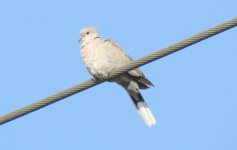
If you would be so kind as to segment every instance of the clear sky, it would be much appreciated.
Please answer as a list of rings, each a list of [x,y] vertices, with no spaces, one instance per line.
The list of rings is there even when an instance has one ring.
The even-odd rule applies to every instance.
[[[65,99],[59,102],[8,123],[0,127],[0,146],[2,150],[95,150],[142,150],[146,149],[157,150],[237,150],[237,144],[237,49],[237,27],[188,48],[149,64],[141,68],[145,75],[156,85],[152,88],[141,92],[158,120],[158,124],[152,128],[148,128],[141,119],[125,91],[114,83],[105,83]],[[137,59],[150,53],[228,20],[237,16],[237,0],[204,0],[194,1],[186,0],[174,1],[168,0],[164,1],[146,0],[142,1],[78,0],[42,0],[38,1],[26,0],[9,0],[0,2],[0,67],[1,71],[0,86],[0,116],[84,81],[91,77],[85,68],[80,56],[80,51],[78,42],[80,29],[87,26],[95,26],[100,33],[101,37],[112,39],[124,47],[131,57]]]

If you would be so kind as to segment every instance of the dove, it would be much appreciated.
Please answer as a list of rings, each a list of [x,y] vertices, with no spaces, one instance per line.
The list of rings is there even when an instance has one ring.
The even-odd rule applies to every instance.
[[[126,64],[133,62],[133,59],[124,51],[122,47],[113,41],[108,39],[101,39],[98,32],[97,32],[96,28],[92,27],[88,27],[81,29],[80,33],[81,49],[81,55],[84,63],[87,69],[92,76],[96,81],[107,79],[110,77],[110,73],[115,69],[120,67]],[[139,89],[146,89],[154,86],[145,76],[139,69],[135,69],[128,72],[111,79],[109,81],[115,82],[124,88],[127,92],[135,106],[138,112],[146,124],[146,125],[150,127],[156,124],[156,120],[150,109],[141,94]]]

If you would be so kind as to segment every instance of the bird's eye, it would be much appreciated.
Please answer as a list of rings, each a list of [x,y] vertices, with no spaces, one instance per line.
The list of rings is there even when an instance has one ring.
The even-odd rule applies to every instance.
[[[90,32],[86,32],[87,36],[89,33]]]

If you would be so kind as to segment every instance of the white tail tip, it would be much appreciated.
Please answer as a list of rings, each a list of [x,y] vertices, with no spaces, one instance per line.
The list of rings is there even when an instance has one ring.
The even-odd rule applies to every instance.
[[[150,127],[151,127],[151,126],[156,124],[156,120],[151,111],[145,102],[139,102],[137,103],[138,111],[140,115],[143,119],[146,124]]]

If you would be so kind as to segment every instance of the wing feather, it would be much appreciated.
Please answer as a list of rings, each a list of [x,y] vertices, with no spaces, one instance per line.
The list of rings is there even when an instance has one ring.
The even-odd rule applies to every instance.
[[[152,86],[154,86],[145,76],[139,69],[135,69],[130,71],[129,70],[128,75],[131,76],[136,82],[137,80],[137,82],[139,86],[139,88],[143,89],[148,88]],[[107,42],[113,46],[114,47],[116,47],[116,50],[119,50],[120,55],[123,56],[121,61],[118,63],[122,63],[120,64],[122,65],[133,62],[133,59],[125,52],[124,52],[122,47],[113,41],[111,40],[105,40],[105,42]]]

